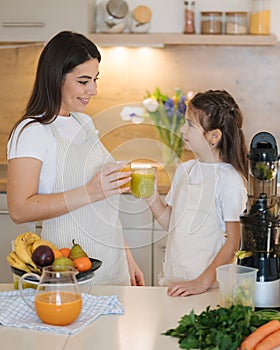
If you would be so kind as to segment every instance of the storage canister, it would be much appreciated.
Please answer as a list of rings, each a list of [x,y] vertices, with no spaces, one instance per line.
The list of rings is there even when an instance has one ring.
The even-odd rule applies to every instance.
[[[195,32],[195,1],[186,1],[184,2],[185,8],[184,12],[185,22],[184,33],[187,34],[194,34]]]
[[[243,34],[247,34],[248,32],[248,13],[246,12],[226,12],[225,33],[234,35],[234,34],[238,35]]]
[[[252,0],[252,8],[250,16],[250,34],[257,35],[266,35],[270,34],[270,0]]]
[[[222,34],[223,26],[222,16],[222,12],[216,12],[201,12],[201,34]]]
[[[133,11],[131,16],[130,25],[131,32],[138,33],[143,33],[148,32],[151,23],[152,13],[149,7],[142,5],[138,5]]]
[[[97,7],[96,21],[97,29],[96,27],[97,32],[112,33],[120,33],[124,31],[128,27],[129,13],[129,8],[127,2],[123,0],[106,0],[100,2]]]

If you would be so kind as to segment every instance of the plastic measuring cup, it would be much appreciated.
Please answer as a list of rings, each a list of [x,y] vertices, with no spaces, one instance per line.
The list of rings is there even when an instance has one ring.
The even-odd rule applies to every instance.
[[[219,287],[220,307],[229,307],[233,305],[237,305],[250,306],[254,309],[255,305],[255,293],[256,285],[257,269],[250,267],[233,264],[229,264],[220,266],[216,270],[216,276],[219,283]]]

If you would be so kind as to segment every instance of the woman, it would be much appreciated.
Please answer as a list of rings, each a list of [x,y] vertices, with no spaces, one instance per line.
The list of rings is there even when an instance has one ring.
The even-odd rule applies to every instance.
[[[129,249],[125,244],[121,225],[119,219],[119,195],[129,189],[119,187],[129,180],[130,172],[125,172],[120,180],[118,172],[123,164],[105,166],[107,162],[112,164],[113,159],[99,140],[91,118],[83,113],[91,98],[96,95],[96,83],[98,78],[101,56],[96,46],[81,34],[64,31],[52,38],[42,51],[39,60],[33,90],[24,114],[12,130],[8,144],[8,170],[7,191],[8,205],[11,218],[17,224],[29,222],[42,221],[41,237],[54,243],[58,248],[70,246],[73,239],[82,246],[89,256],[103,261],[102,267],[97,271],[93,282],[97,284],[136,285],[144,285],[143,275],[133,258]]]

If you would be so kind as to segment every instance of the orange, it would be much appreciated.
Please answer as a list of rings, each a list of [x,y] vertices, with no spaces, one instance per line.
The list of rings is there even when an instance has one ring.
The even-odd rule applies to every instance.
[[[68,258],[70,254],[71,249],[69,248],[62,248],[58,250],[62,253],[63,258],[64,257],[67,257]]]
[[[63,257],[62,252],[61,254],[60,250],[53,248],[52,248],[54,255],[54,259],[56,259],[60,257]]]
[[[87,257],[80,257],[73,260],[74,266],[79,272],[82,272],[90,270],[92,268],[92,264],[91,260]]]

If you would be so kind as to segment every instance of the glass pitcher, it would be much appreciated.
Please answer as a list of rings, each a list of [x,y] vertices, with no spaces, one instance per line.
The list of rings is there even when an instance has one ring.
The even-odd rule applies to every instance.
[[[47,266],[42,269],[42,275],[40,276],[34,273],[27,273],[22,276],[19,281],[19,289],[21,296],[27,305],[34,310],[35,309],[37,315],[43,323],[62,326],[73,323],[78,317],[82,309],[82,298],[76,277],[78,271],[72,267],[59,267]],[[23,282],[28,277],[34,277],[39,279],[36,295],[35,296],[34,305],[31,305],[26,299],[24,293]]]

